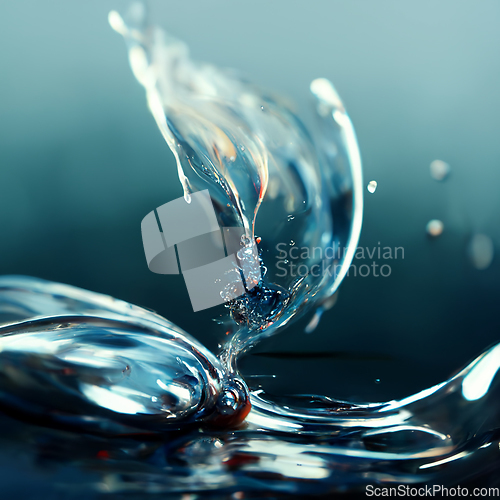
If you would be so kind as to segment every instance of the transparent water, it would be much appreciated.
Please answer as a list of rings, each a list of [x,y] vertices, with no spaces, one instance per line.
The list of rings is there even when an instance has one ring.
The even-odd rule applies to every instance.
[[[270,403],[260,391],[250,391],[253,408],[247,416],[246,388],[204,347],[165,319],[146,310],[106,296],[33,278],[1,277],[0,282],[0,319],[2,323],[0,342],[0,403],[3,423],[0,435],[5,449],[16,448],[26,441],[45,462],[75,466],[86,478],[84,492],[119,493],[200,492],[223,495],[233,492],[320,493],[362,489],[365,484],[386,483],[418,484],[425,481],[452,485],[459,476],[463,482],[498,468],[500,385],[496,374],[500,365],[500,345],[495,346],[447,381],[405,399],[379,404],[352,404],[318,396],[298,397]],[[59,488],[72,488],[63,478],[58,478]],[[8,419],[7,415],[26,422],[22,427]]]
[[[400,401],[358,404],[317,395],[273,398],[241,376],[238,365],[244,354],[266,337],[278,333],[309,310],[318,310],[307,330],[312,332],[323,311],[331,306],[354,253],[361,228],[363,185],[359,152],[352,124],[334,87],[325,79],[314,80],[310,88],[318,127],[310,133],[287,104],[227,71],[192,62],[185,45],[148,24],[142,6],[134,5],[125,21],[116,13],[110,13],[110,25],[126,39],[133,73],[146,90],[148,105],[176,160],[187,204],[193,192],[209,188],[220,224],[244,228],[240,262],[255,257],[245,250],[250,240],[258,241],[261,275],[258,285],[225,308],[224,328],[230,326],[227,342],[217,357],[167,319],[119,300],[64,285],[23,277],[0,277],[0,405],[5,413],[30,424],[1,437],[9,446],[21,438],[40,445],[40,425],[45,426],[42,442],[56,450],[53,459],[95,474],[86,484],[92,492],[137,495],[147,493],[266,494],[351,492],[373,483],[423,483],[453,484],[458,478],[477,478],[498,466],[500,430],[499,389],[500,345],[492,347],[449,380]],[[297,264],[332,271],[300,276],[280,272],[276,265],[280,243],[288,248],[324,250],[300,253]]]

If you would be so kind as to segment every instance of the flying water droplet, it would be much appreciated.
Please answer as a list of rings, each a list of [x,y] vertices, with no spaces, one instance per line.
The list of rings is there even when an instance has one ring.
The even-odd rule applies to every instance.
[[[442,221],[435,219],[429,221],[426,227],[426,231],[428,235],[435,238],[440,236],[443,232],[444,228],[444,225]]]
[[[451,169],[449,164],[441,160],[435,160],[430,163],[430,173],[432,178],[438,181],[443,181],[449,176]]]
[[[373,180],[369,182],[367,186],[367,190],[371,193],[374,194],[377,188],[377,181]]]

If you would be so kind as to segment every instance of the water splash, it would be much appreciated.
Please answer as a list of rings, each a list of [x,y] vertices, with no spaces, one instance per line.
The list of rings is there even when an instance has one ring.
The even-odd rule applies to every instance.
[[[225,372],[220,362],[193,339],[166,320],[146,310],[109,297],[50,282],[23,277],[1,277],[0,282],[0,321],[9,323],[0,328],[0,405],[3,412],[31,423],[18,431],[12,421],[0,427],[1,442],[6,449],[27,439],[42,463],[48,446],[61,462],[93,473],[87,486],[103,493],[190,492],[218,492],[245,491],[310,494],[363,489],[366,484],[399,483],[410,485],[432,482],[451,484],[459,477],[470,480],[499,465],[500,419],[500,344],[491,348],[447,381],[400,401],[356,405],[319,396],[304,396],[284,401],[269,402],[260,390],[250,393],[254,405],[243,426],[229,430],[230,425],[241,421],[248,410],[245,385]],[[40,439],[40,428],[31,424],[50,426]]]
[[[229,304],[230,314],[239,327],[226,348],[227,365],[231,368],[235,356],[313,307],[318,307],[334,293],[347,271],[358,241],[362,217],[362,189],[361,162],[353,126],[338,95],[330,82],[321,78],[313,81],[310,86],[318,128],[311,135],[302,122],[283,101],[227,71],[192,61],[185,45],[157,28],[148,25],[144,11],[136,9],[128,13],[127,22],[114,10],[109,16],[110,24],[127,42],[130,63],[134,74],[145,90],[149,107],[176,160],[180,180],[187,196],[195,190],[208,189],[214,201],[218,219],[222,226],[239,226],[244,228],[248,241],[253,241],[256,231],[261,239],[260,263],[263,273],[258,286],[240,299]],[[317,265],[332,271],[318,275],[308,273],[299,277],[280,272],[276,264],[279,255],[278,246],[291,241],[298,249],[335,248],[334,254],[309,252],[310,257],[300,261],[310,269]]]
[[[222,218],[226,207],[236,207],[242,224],[252,238],[256,229],[267,247],[261,257],[265,278],[254,290],[233,304],[233,317],[241,326],[220,357],[230,374],[238,374],[238,359],[264,336],[272,334],[311,307],[320,307],[308,330],[314,329],[324,308],[342,280],[353,257],[361,229],[362,197],[361,161],[353,127],[340,97],[327,79],[316,79],[310,85],[319,127],[311,134],[287,106],[265,92],[213,67],[191,63],[185,47],[147,26],[142,18],[141,29],[134,31],[121,21],[119,31],[128,42],[130,62],[136,76],[145,88],[152,111],[176,157],[182,183],[194,170],[198,175],[198,187],[212,184],[230,186],[220,210]],[[485,411],[486,405],[497,405],[493,380],[500,364],[497,349],[493,348],[448,381],[400,401],[359,405],[318,396],[273,400],[260,389],[251,391],[252,410],[247,419],[248,431],[265,433],[264,443],[273,436],[286,436],[280,441],[318,439],[306,450],[327,457],[324,462],[331,466],[332,456],[342,457],[343,482],[350,471],[359,482],[362,470],[371,470],[365,477],[383,475],[386,480],[418,481],[422,473],[482,452],[477,448],[494,440],[499,427],[497,412]],[[297,279],[280,278],[269,261],[269,250],[281,243],[292,248],[346,248],[338,260],[339,266],[333,276],[314,278],[310,273]],[[444,227],[439,220],[428,224],[429,235],[438,236]],[[211,151],[218,151],[220,136],[230,153],[209,156]],[[142,47],[141,71],[134,69],[137,47]],[[444,164],[434,164],[432,172],[445,179]],[[317,463],[312,472],[322,479],[328,476]],[[320,263],[303,257],[300,262],[310,265]],[[239,158],[240,152],[253,151],[251,157]],[[377,185],[373,180],[368,186],[369,192],[375,192]],[[279,470],[290,477],[290,466]],[[198,161],[183,163],[183,155]],[[382,469],[378,468],[381,462],[393,464]],[[176,67],[168,63],[172,57],[176,57]],[[203,177],[206,168],[213,174]],[[174,148],[184,148],[180,156]],[[245,218],[245,206],[251,216]]]
[[[135,6],[126,22],[113,11],[109,22],[128,42],[130,63],[136,77],[146,90],[148,105],[177,162],[178,172],[188,204],[193,191],[209,188],[221,225],[243,227],[247,243],[260,234],[262,278],[257,286],[227,308],[238,328],[218,359],[191,337],[160,316],[121,301],[67,286],[26,278],[0,278],[0,315],[4,325],[0,329],[0,403],[5,411],[35,423],[84,431],[92,437],[73,435],[70,458],[85,468],[82,439],[90,446],[106,446],[103,456],[112,458],[113,463],[101,469],[98,491],[143,493],[145,484],[150,492],[222,492],[247,490],[284,493],[323,493],[380,482],[418,483],[438,480],[443,484],[473,468],[480,474],[490,459],[498,466],[500,383],[496,375],[500,367],[499,345],[489,349],[450,380],[397,402],[356,404],[315,395],[273,400],[260,389],[248,389],[239,375],[238,360],[253,345],[313,307],[319,307],[317,322],[322,310],[327,309],[354,255],[361,227],[362,201],[361,164],[353,127],[338,94],[326,79],[317,79],[310,84],[319,126],[312,136],[289,108],[280,101],[230,73],[190,61],[185,45],[146,24],[143,8]],[[306,265],[338,263],[333,275],[279,276],[272,264],[272,249],[281,242],[289,248],[346,248],[345,252],[300,259]],[[131,433],[154,433],[159,442],[128,440]],[[96,439],[95,434],[115,435],[117,441]],[[230,432],[227,427],[240,424],[247,415],[244,425]]]

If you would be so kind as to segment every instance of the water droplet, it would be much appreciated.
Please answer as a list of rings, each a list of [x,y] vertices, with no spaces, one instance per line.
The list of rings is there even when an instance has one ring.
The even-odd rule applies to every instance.
[[[446,179],[450,173],[451,169],[449,164],[441,160],[435,160],[430,163],[430,173],[432,178],[438,181],[442,181]]]
[[[377,187],[377,181],[373,180],[368,183],[367,188],[368,191],[373,194],[376,191]]]
[[[185,201],[189,204],[191,203],[191,196],[189,192],[185,191],[184,193],[184,197]]]
[[[472,264],[476,269],[481,270],[487,269],[490,265],[494,256],[494,244],[490,237],[484,234],[475,234],[471,239],[468,248],[468,253]]]
[[[429,221],[426,227],[426,231],[429,236],[433,237],[437,237],[441,235],[444,229],[444,225],[442,221],[435,219]]]

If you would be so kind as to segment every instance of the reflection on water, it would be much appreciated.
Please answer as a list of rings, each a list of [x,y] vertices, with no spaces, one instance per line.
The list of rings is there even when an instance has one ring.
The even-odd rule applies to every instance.
[[[303,396],[290,399],[267,401],[258,389],[251,392],[253,407],[243,423],[248,407],[245,386],[226,371],[217,359],[190,337],[162,317],[119,300],[67,286],[30,278],[4,277],[0,279],[0,318],[4,324],[0,341],[0,404],[5,414],[26,421],[26,426],[5,420],[0,436],[5,447],[36,455],[38,462],[58,467],[73,465],[85,478],[82,495],[87,491],[104,493],[215,492],[222,496],[231,492],[325,494],[332,491],[362,490],[367,483],[416,484],[428,481],[451,485],[460,477],[463,484],[483,477],[499,466],[500,381],[496,375],[500,365],[500,345],[491,348],[448,381],[399,401],[356,405],[319,396]],[[72,486],[62,477],[57,477],[57,488],[71,490]]]

